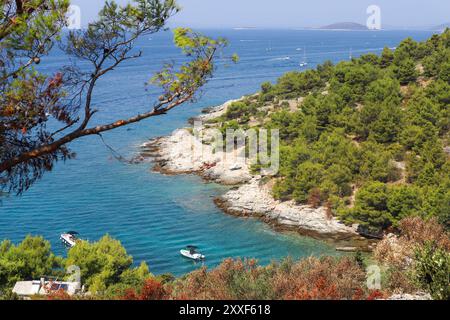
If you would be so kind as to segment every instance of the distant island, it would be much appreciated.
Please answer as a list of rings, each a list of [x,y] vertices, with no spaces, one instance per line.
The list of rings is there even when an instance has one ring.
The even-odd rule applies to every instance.
[[[357,23],[351,22],[339,22],[341,23],[336,23],[325,26],[323,26],[316,29],[327,30],[369,30],[367,27],[367,26]]]
[[[232,29],[234,30],[253,30],[257,28],[255,27],[249,26],[251,27],[236,27]]]

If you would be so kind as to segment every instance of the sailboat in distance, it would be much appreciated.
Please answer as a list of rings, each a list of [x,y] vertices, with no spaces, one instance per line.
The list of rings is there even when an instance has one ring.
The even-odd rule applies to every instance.
[[[267,53],[268,52],[272,51],[272,42],[270,39],[269,41],[268,45],[269,44],[268,48],[266,48]]]
[[[303,51],[304,53],[303,61],[301,61],[299,65],[301,66],[299,67],[306,67],[308,64],[306,57],[306,46]]]

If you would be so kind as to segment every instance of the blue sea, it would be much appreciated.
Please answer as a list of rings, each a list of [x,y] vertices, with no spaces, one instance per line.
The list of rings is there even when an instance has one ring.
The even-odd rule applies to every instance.
[[[293,234],[277,233],[259,220],[231,217],[218,210],[213,203],[213,198],[225,192],[226,188],[217,184],[205,183],[195,175],[165,176],[151,172],[151,163],[131,165],[117,161],[99,137],[87,137],[70,145],[77,154],[76,159],[57,164],[53,171],[48,173],[21,197],[11,195],[2,199],[0,206],[0,238],[19,242],[28,234],[43,236],[51,242],[54,252],[63,256],[67,251],[59,241],[59,234],[68,230],[76,230],[86,239],[95,241],[107,233],[120,240],[136,264],[146,261],[154,274],[170,273],[181,275],[202,266],[181,258],[178,251],[186,245],[197,245],[207,257],[204,265],[214,267],[227,257],[257,258],[263,264],[288,256],[298,258],[314,255],[335,254],[335,248],[323,242]],[[410,36],[417,40],[425,40],[432,33],[421,31],[385,31],[375,32],[276,30],[202,30],[206,35],[226,37],[230,43],[219,63],[214,79],[209,82],[196,102],[185,105],[165,116],[153,118],[133,126],[104,134],[104,140],[122,156],[130,158],[139,153],[139,146],[154,137],[170,134],[175,129],[186,126],[187,119],[200,113],[203,108],[221,104],[225,101],[258,91],[261,83],[267,81],[275,82],[284,72],[300,70],[299,63],[306,56],[310,68],[327,60],[336,62],[370,52],[380,53],[384,46],[395,48],[401,40]],[[173,45],[171,31],[139,39],[137,47],[143,51],[143,58],[125,64],[100,81],[95,91],[94,106],[101,111],[95,115],[94,123],[102,123],[123,118],[150,109],[158,93],[155,87],[145,91],[145,84],[164,62],[180,63],[184,59]],[[57,49],[39,67],[49,73],[56,72],[68,59]],[[236,52],[240,57],[240,62],[235,66],[226,58]]]

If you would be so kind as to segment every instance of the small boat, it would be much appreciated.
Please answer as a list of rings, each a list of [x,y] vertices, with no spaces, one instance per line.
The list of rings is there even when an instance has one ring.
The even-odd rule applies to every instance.
[[[242,169],[242,165],[241,167],[238,163],[233,164],[235,165],[230,166],[229,170],[234,171],[240,170]]]
[[[73,231],[69,231],[60,235],[60,238],[64,245],[65,245],[70,248],[74,247],[79,239],[78,236],[79,235],[77,232]]]
[[[304,55],[303,61],[300,62],[299,66],[302,67],[306,67],[308,64],[306,56],[306,47],[303,51]]]
[[[356,247],[336,247],[336,251],[345,252],[357,252],[358,250],[358,248]]]
[[[268,52],[272,51],[272,43],[273,42],[269,41],[269,46],[270,47],[266,48],[267,53]]]
[[[182,250],[180,250],[180,254],[185,257],[190,259],[198,261],[206,259],[204,258],[206,257],[197,251],[198,248],[194,246],[187,246],[186,249]]]

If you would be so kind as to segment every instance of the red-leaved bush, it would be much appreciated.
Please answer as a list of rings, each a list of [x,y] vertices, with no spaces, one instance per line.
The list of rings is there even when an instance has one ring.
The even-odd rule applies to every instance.
[[[126,290],[125,295],[121,298],[124,300],[162,300],[170,298],[168,292],[164,287],[164,285],[160,282],[154,279],[150,278],[145,281],[142,287],[138,293],[133,289]]]
[[[72,300],[72,297],[65,291],[61,289],[62,290],[53,291],[51,292],[46,296],[47,300]]]
[[[216,268],[208,272],[205,268],[193,272],[183,279],[172,284],[172,299],[196,299],[200,300],[207,299],[240,299],[244,300],[255,299],[289,300],[366,299],[373,297],[373,293],[365,289],[366,273],[353,258],[348,257],[342,258],[325,257],[320,259],[311,257],[297,262],[287,259],[279,264],[274,263],[265,267],[257,265],[256,260],[236,260],[228,259]]]

